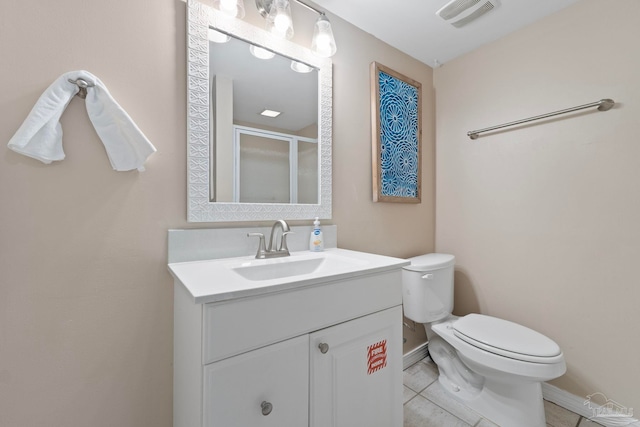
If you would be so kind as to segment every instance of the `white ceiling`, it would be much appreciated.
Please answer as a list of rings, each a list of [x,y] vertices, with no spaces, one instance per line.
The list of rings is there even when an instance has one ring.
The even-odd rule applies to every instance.
[[[442,64],[532,23],[570,5],[579,0],[500,0],[501,5],[462,28],[455,28],[434,13],[451,0],[313,0],[319,7],[351,23],[381,40],[432,67]],[[340,41],[337,35],[336,44],[340,50]]]

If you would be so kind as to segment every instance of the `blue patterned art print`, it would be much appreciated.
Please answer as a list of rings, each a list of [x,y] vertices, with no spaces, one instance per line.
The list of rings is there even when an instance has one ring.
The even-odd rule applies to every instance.
[[[420,119],[419,115],[420,85],[412,85],[391,74],[380,69],[385,67],[376,66],[377,74],[379,109],[379,150],[378,159],[379,165],[378,200],[383,201],[398,201],[419,202],[420,196],[420,188],[419,184],[420,176]]]

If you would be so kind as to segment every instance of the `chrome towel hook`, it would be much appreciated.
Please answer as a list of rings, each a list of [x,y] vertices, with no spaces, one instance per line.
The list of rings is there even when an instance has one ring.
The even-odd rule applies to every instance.
[[[84,79],[79,78],[75,80],[69,79],[68,78],[68,82],[72,83],[78,86],[79,87],[79,91],[76,95],[83,99],[86,99],[87,93],[87,88],[96,86],[92,83],[90,83],[84,80]]]

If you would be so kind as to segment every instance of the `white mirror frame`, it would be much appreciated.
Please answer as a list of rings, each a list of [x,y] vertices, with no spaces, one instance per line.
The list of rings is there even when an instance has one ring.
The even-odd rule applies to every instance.
[[[187,5],[187,182],[187,221],[192,222],[224,222],[292,219],[331,218],[332,180],[331,152],[332,124],[332,61],[328,58],[319,58],[308,49],[286,40],[277,38],[264,30],[241,20],[231,19],[222,13],[195,0],[188,0]],[[210,201],[210,103],[209,48],[208,31],[210,27],[273,51],[282,55],[316,67],[319,71],[319,123],[318,132],[320,148],[319,165],[319,204],[236,203],[214,202]]]

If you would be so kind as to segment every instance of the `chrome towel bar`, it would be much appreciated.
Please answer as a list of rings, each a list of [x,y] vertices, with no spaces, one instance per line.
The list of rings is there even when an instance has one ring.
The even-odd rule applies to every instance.
[[[482,129],[467,132],[467,135],[473,140],[477,139],[481,133],[521,124],[554,116],[568,113],[593,107],[597,107],[599,111],[607,111],[613,107],[616,103],[611,99],[601,99],[600,101],[565,109],[553,112],[532,117],[511,122]]]

